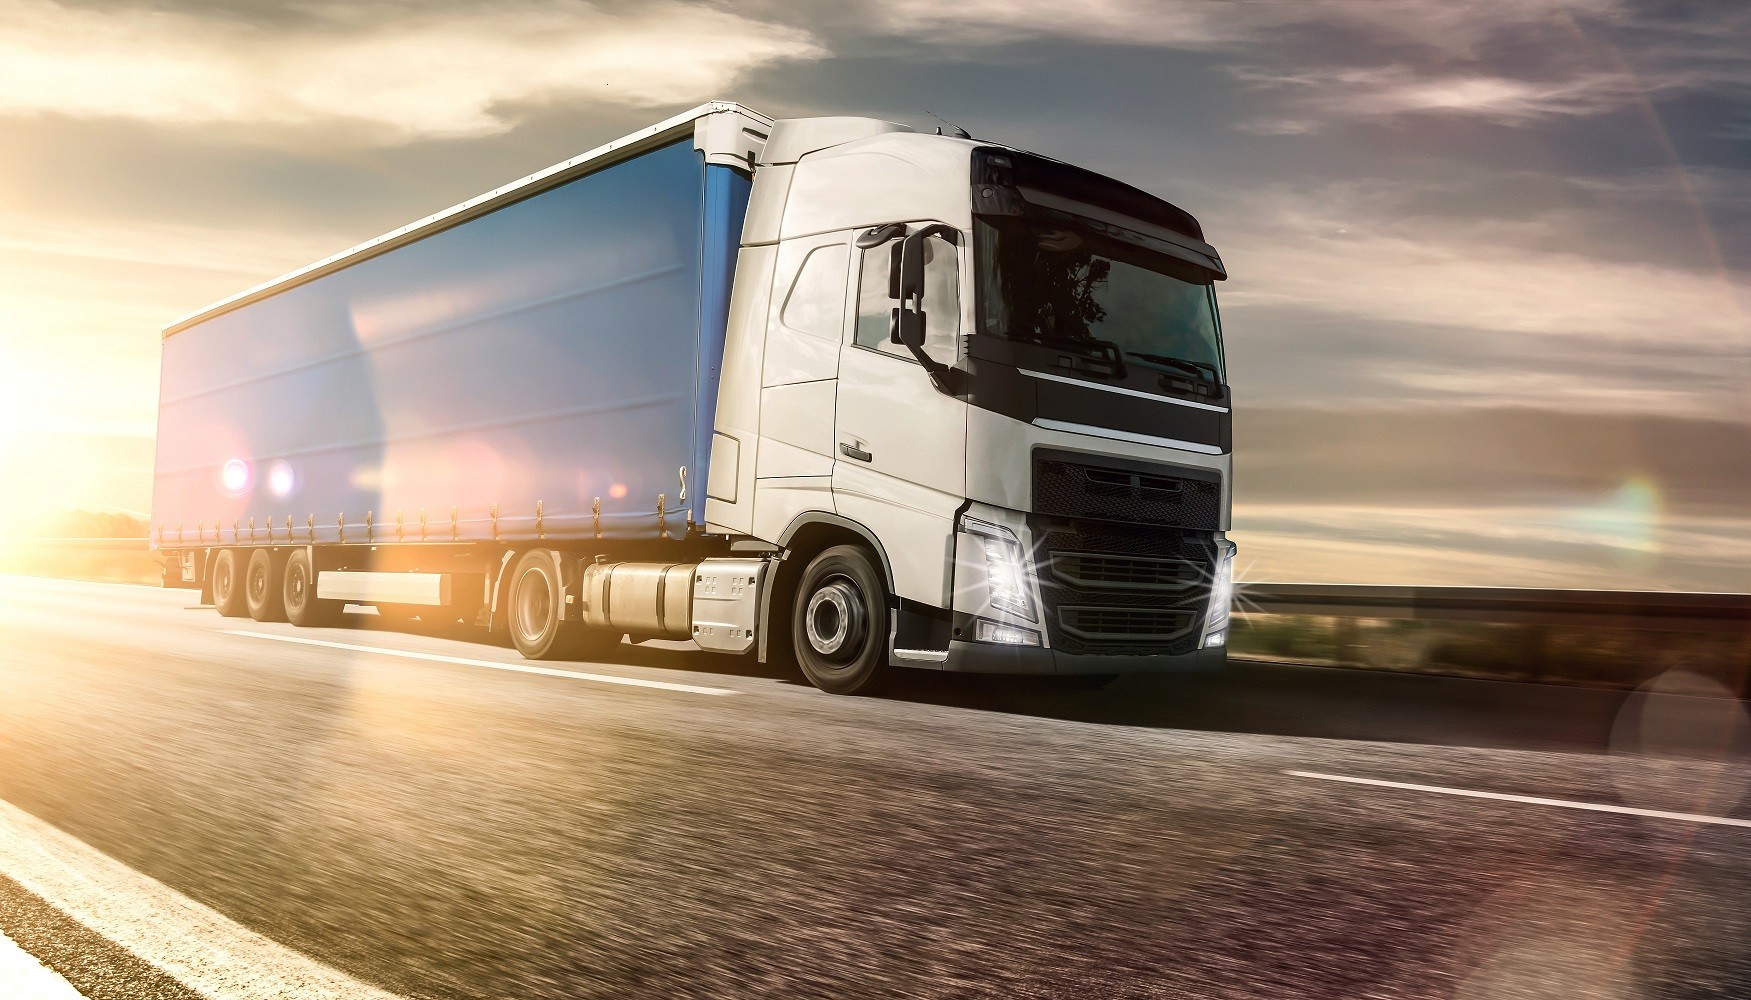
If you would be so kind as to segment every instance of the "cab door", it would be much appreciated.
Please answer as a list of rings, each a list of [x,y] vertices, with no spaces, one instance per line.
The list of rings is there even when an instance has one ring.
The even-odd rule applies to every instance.
[[[758,537],[777,538],[796,516],[812,511],[834,512],[831,478],[836,450],[834,431],[839,356],[848,323],[848,282],[853,250],[845,233],[798,238],[779,244],[764,350],[753,522]]]
[[[899,596],[940,607],[951,607],[954,518],[965,497],[966,406],[960,400],[937,391],[927,373],[904,346],[890,342],[890,312],[899,303],[890,296],[894,243],[863,250],[854,249],[855,320],[841,349],[837,398],[836,439],[832,484],[838,513],[871,529],[881,541],[893,570]],[[964,324],[962,251],[948,238],[934,235],[925,241],[925,279],[926,353],[950,366],[958,360]]]

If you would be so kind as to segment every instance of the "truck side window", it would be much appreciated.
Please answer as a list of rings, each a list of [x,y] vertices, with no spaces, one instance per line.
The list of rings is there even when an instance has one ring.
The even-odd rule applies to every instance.
[[[960,312],[958,289],[958,266],[955,247],[944,239],[933,236],[924,241],[926,250],[924,307],[927,317],[925,350],[932,358],[945,364],[954,364],[958,359]],[[907,348],[889,341],[890,312],[898,303],[889,297],[892,248],[890,244],[862,251],[857,323],[854,342],[859,346],[878,350],[911,360],[911,355]]]
[[[781,315],[782,322],[793,329],[838,342],[842,338],[848,256],[846,245],[821,246],[811,251],[805,259],[784,303]]]

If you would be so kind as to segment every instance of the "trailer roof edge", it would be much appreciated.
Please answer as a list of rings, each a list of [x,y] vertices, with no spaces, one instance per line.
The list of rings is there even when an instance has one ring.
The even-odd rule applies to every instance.
[[[769,129],[775,120],[735,102],[712,101],[620,138],[340,252],[234,294],[181,317],[163,329],[161,340],[202,322],[457,225],[595,170],[688,135],[700,119],[724,112],[743,114]]]

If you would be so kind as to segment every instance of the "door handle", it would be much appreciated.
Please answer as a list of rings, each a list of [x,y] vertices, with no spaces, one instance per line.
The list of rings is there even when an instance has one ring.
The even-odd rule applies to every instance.
[[[840,443],[839,448],[842,455],[863,462],[870,462],[874,459],[872,453],[859,447],[852,443]]]

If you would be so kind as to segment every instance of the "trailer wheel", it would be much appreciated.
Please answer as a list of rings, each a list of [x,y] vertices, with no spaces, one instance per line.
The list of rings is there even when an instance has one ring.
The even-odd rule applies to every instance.
[[[243,561],[243,554],[236,549],[226,548],[219,551],[215,557],[212,572],[212,590],[214,607],[222,616],[235,618],[244,617],[248,614],[245,596]]]
[[[862,694],[876,692],[890,674],[887,658],[888,611],[883,577],[864,548],[840,544],[824,551],[808,564],[797,587],[791,617],[791,641],[799,666],[810,681],[824,691],[837,694]]]
[[[281,603],[287,620],[300,627],[322,627],[339,624],[344,607],[344,602],[319,599],[316,595],[316,573],[308,549],[298,549],[289,555],[282,574]]]
[[[268,549],[254,551],[248,561],[244,579],[245,602],[250,617],[258,622],[274,622],[285,621],[282,574],[285,560]]]
[[[510,580],[507,622],[514,645],[523,656],[530,659],[597,659],[618,646],[622,634],[587,627],[582,622],[564,620],[564,589],[551,554],[542,549],[524,553],[515,565]]]

